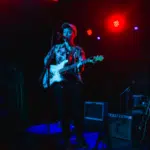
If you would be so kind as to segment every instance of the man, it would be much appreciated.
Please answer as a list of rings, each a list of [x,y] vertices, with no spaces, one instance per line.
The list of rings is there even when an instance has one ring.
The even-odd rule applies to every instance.
[[[83,66],[79,63],[79,65],[75,68],[63,73],[64,80],[63,81],[54,83],[51,87],[53,91],[57,105],[57,109],[59,116],[58,116],[62,124],[63,134],[65,140],[65,144],[67,145],[69,144],[70,132],[69,125],[70,127],[70,120],[74,121],[75,128],[76,130],[77,142],[80,147],[86,146],[83,136],[83,132],[84,110],[84,103],[82,95],[82,86],[83,80],[82,82],[81,74],[84,70],[84,66]],[[76,62],[80,62],[85,59],[85,53],[81,47],[75,45],[74,40],[77,35],[77,30],[75,25],[68,23],[64,23],[62,26],[62,37],[64,42],[62,44],[58,44],[52,47],[52,48],[44,59],[44,63],[47,68],[49,69],[50,64],[54,64],[57,65],[61,63],[65,60],[68,60],[67,66],[76,63]],[[44,88],[48,88],[50,82],[49,77],[50,77],[48,71],[47,72],[43,79],[43,86]]]

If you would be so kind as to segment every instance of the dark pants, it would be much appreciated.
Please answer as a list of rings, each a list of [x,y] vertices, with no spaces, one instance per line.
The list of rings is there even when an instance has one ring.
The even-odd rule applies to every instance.
[[[57,83],[52,86],[52,90],[55,97],[56,107],[56,109],[55,109],[58,113],[58,119],[61,121],[62,125],[63,135],[66,141],[67,140],[70,138],[70,120],[73,120],[74,122],[76,133],[77,138],[82,140],[83,138],[84,112],[84,107],[83,90],[83,86],[81,83],[77,83],[73,81],[69,82],[61,83]]]

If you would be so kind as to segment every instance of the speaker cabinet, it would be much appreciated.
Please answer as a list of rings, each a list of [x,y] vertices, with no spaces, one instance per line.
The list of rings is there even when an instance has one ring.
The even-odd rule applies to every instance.
[[[109,121],[108,121],[109,123],[110,133],[112,137],[118,138],[126,140],[131,140],[132,138],[132,123],[133,117],[129,115],[118,114],[114,114],[110,113],[108,115]]]
[[[109,115],[108,114],[108,103],[106,102],[93,102],[87,101],[86,103],[85,101],[84,108],[84,118],[90,120],[103,121],[105,116]]]
[[[19,116],[23,113],[24,107],[24,78],[23,73],[14,66],[13,65],[3,64],[3,68],[1,65],[0,75],[0,109],[1,115],[6,114],[10,115],[10,116],[14,114],[15,115],[19,115]]]

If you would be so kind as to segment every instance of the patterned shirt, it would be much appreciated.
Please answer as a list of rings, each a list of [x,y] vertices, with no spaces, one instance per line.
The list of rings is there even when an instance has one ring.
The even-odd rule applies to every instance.
[[[65,60],[68,60],[68,65],[75,64],[73,63],[79,62],[83,60],[85,60],[86,56],[85,58],[85,53],[82,48],[78,46],[74,46],[72,49],[72,50],[67,49],[64,43],[62,44],[58,44],[52,47],[52,48],[48,53],[44,59],[44,65],[49,67],[48,64],[54,64],[58,65],[59,64]],[[82,82],[81,76],[81,72],[84,70],[84,66],[82,66],[80,70],[80,72],[78,72],[76,68],[67,72],[65,76],[64,76],[66,80],[70,80],[71,79],[67,77],[72,77],[74,76],[77,80]],[[43,87],[46,88],[48,87],[48,68],[43,79]]]

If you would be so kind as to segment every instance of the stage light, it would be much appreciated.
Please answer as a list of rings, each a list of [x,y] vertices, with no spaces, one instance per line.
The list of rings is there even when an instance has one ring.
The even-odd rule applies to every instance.
[[[59,0],[46,0],[44,1],[55,2],[59,2]]]
[[[113,23],[114,27],[119,27],[119,21],[117,20],[116,19]]]
[[[99,37],[98,35],[97,40],[100,40],[100,36]]]
[[[134,30],[138,30],[139,29],[136,25],[134,28]]]
[[[86,31],[88,36],[91,36],[93,32],[91,31],[93,30],[89,29]]]
[[[125,16],[120,14],[114,14],[116,15],[109,16],[105,21],[106,25],[105,23],[105,26],[109,31],[114,32],[120,32],[124,30],[125,29],[125,25],[126,21],[125,20]]]

